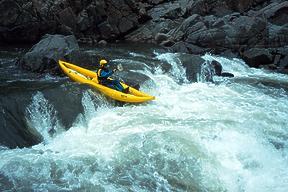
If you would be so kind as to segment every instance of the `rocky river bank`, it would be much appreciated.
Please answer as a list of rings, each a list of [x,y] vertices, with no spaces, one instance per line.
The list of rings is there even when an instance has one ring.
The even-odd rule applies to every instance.
[[[242,1],[220,0],[199,0],[195,1],[181,0],[156,0],[142,1],[130,0],[89,0],[85,1],[53,0],[44,1],[26,0],[1,0],[0,5],[0,42],[8,44],[19,43],[36,43],[47,33],[51,34],[74,35],[79,42],[83,43],[104,45],[108,43],[123,40],[158,44],[173,52],[178,52],[196,54],[203,54],[207,52],[244,59],[250,67],[271,69],[283,73],[287,73],[288,53],[288,26],[287,18],[288,2],[283,0],[248,0]]]

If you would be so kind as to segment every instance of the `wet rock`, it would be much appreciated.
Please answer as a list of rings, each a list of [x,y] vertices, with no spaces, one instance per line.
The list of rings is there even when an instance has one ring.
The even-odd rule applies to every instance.
[[[182,64],[186,71],[186,76],[188,80],[192,82],[197,82],[199,79],[200,74],[201,76],[201,67],[205,62],[205,60],[198,55],[184,54],[179,54],[179,58]]]
[[[279,65],[279,68],[282,69],[286,69],[287,71],[288,67],[288,55],[287,55],[280,61]]]
[[[167,40],[166,40],[160,43],[161,46],[166,47],[170,47],[174,45],[175,43],[173,40],[169,39]]]
[[[186,43],[185,43],[181,41],[182,42],[179,42],[175,43],[172,47],[171,46],[169,50],[172,52],[185,53],[189,53],[189,52],[186,46]]]
[[[162,19],[156,22],[152,21],[149,21],[149,22],[138,29],[126,36],[125,37],[126,40],[136,42],[141,42],[156,43],[155,40],[156,35],[160,33],[164,33],[168,35],[170,35],[166,33],[168,32],[175,28],[179,23],[179,21],[173,21],[169,19]]]
[[[288,14],[287,12],[288,6],[288,2],[286,1],[278,3],[272,3],[262,9],[258,11],[250,12],[250,15],[257,16],[263,16],[271,22],[271,23],[279,25],[283,25],[287,23],[287,18]]]
[[[53,129],[56,123],[57,123],[66,130],[70,128],[77,118],[84,110],[82,104],[82,94],[91,88],[87,86],[77,86],[73,83],[69,83],[65,80],[61,82],[41,81],[38,79],[34,79],[34,80],[15,82],[5,86],[1,86],[0,101],[1,110],[0,113],[0,135],[1,133],[0,141],[0,145],[10,147],[8,148],[25,147],[29,147],[44,141],[40,133],[38,133],[37,128],[51,133],[56,130]],[[44,121],[52,121],[47,124],[41,124],[41,119],[39,124],[33,124],[33,118],[40,118],[44,115],[39,113],[46,109],[50,112]],[[44,99],[47,99],[47,103],[42,100],[33,101],[31,98],[40,92],[43,93]],[[45,105],[41,105],[40,109],[36,107],[31,107],[32,102],[38,102]],[[96,105],[98,101],[94,101]],[[49,115],[51,115],[51,119],[49,119]],[[43,127],[36,127],[38,126],[45,126]],[[61,128],[57,126],[56,128]]]
[[[169,39],[170,37],[170,36],[164,33],[157,33],[155,37],[155,39],[156,43],[160,44],[160,43]]]
[[[119,40],[126,40],[135,42],[156,43],[166,47],[171,47],[171,50],[200,54],[206,51],[219,54],[228,51],[236,54],[240,51],[246,51],[252,48],[278,48],[286,46],[288,43],[287,9],[288,5],[287,1],[281,0],[266,1],[264,0],[242,0],[238,1],[226,0],[200,0],[196,1],[182,0],[173,1],[157,0],[141,1],[131,0],[121,0],[117,1],[113,0],[81,1],[42,1],[28,0],[22,1],[2,0],[0,3],[0,41],[8,43],[19,42],[37,42],[45,33],[54,34],[73,34],[79,39],[91,39],[91,44],[103,40],[110,42],[116,42]]]
[[[13,25],[17,22],[17,19],[20,14],[21,7],[18,5],[16,1],[10,0],[4,0],[0,2],[0,22],[1,26],[6,27]]]
[[[248,50],[243,53],[243,60],[251,67],[253,67],[257,68],[261,65],[265,65],[273,63],[273,57],[270,53],[269,50],[265,49],[257,48],[253,48]]]
[[[187,43],[180,41],[182,42],[178,42],[176,43],[171,47],[168,49],[173,52],[177,52],[188,53],[198,55],[202,55],[208,52],[210,52],[210,50],[206,48],[202,48],[196,45],[190,44],[191,43]]]
[[[222,72],[220,76],[225,77],[234,77],[234,74],[227,72],[223,72],[223,74]]]
[[[174,40],[179,41],[182,39],[184,38],[182,37],[186,34],[186,30],[187,32],[189,28],[198,22],[201,21],[201,17],[199,15],[195,14],[193,14],[193,15],[189,17],[182,21],[182,23],[178,26],[177,27],[177,28],[171,30],[169,33],[173,38]]]
[[[227,72],[221,72],[223,71],[223,67],[222,66],[218,61],[214,60],[210,63],[212,75],[220,76],[225,77],[233,77],[235,76],[231,73]]]
[[[58,60],[68,56],[72,51],[79,50],[79,47],[75,37],[71,35],[72,36],[54,35],[45,35],[40,42],[35,45],[31,48],[29,52],[26,53],[20,61],[20,65],[21,67],[30,71],[37,72],[41,72],[54,70],[58,68]]]
[[[216,75],[221,76],[222,72],[222,65],[218,62],[214,60],[211,62],[211,64],[214,69]]]
[[[120,33],[125,33],[134,28],[134,24],[133,21],[130,20],[126,18],[122,18],[119,22],[119,29]]]
[[[60,23],[71,28],[74,31],[76,31],[76,25],[77,21],[76,20],[76,16],[71,7],[68,7],[63,10],[59,12],[59,17]]]
[[[86,44],[92,45],[94,42],[94,40],[90,37],[83,37],[81,39],[80,37],[77,41],[79,42],[77,43]]]
[[[1,87],[2,93],[0,96],[0,103],[1,107],[0,118],[1,123],[0,126],[0,135],[1,133],[0,141],[0,145],[10,147],[8,148],[24,147],[28,147],[37,144],[41,141],[41,135],[32,130],[27,123],[25,117],[25,113],[26,107],[29,103],[31,97],[31,93],[21,92],[19,97],[19,93],[6,93],[5,87]]]
[[[101,40],[97,43],[102,46],[106,46],[107,45],[107,41],[103,40]]]
[[[269,27],[269,35],[267,39],[267,45],[269,45],[269,47],[282,47],[287,45],[288,43],[288,24],[282,26],[274,25],[270,24]]]
[[[169,3],[161,4],[159,5],[154,7],[148,11],[148,15],[155,20],[156,19],[162,18],[175,19],[180,17],[184,15],[185,11],[183,7],[178,3],[180,2],[167,2]]]

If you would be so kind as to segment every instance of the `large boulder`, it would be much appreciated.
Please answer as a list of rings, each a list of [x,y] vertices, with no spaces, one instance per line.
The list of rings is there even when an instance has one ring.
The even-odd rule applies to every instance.
[[[246,51],[244,51],[243,56],[242,56],[245,62],[251,67],[253,67],[257,68],[261,65],[265,65],[273,63],[273,57],[269,51],[268,49],[254,48],[253,48]]]
[[[254,6],[258,4],[262,4],[266,0],[240,0],[236,1],[232,0],[212,0],[214,1],[208,0],[200,0],[196,1],[190,1],[187,5],[187,14],[189,14],[196,13],[204,16],[205,15],[212,14],[218,16],[222,16],[231,14],[231,13],[236,11],[242,13],[250,9]]]
[[[70,36],[56,35],[45,35],[40,41],[40,42],[33,46],[23,57],[20,61],[20,63],[21,67],[30,71],[37,72],[52,71],[58,68],[58,60],[69,56],[73,51],[77,51],[79,50],[79,46],[75,37],[71,35]]]
[[[288,2],[286,1],[279,3],[272,3],[268,5],[262,9],[258,11],[251,11],[248,13],[252,16],[262,16],[269,20],[270,22],[274,24],[281,25],[287,24],[287,20],[288,12],[287,14],[288,6]]]
[[[184,15],[185,11],[185,7],[183,6],[178,2],[166,2],[168,3],[161,4],[156,6],[149,10],[147,14],[153,19],[155,20],[161,18],[177,19],[178,18]]]

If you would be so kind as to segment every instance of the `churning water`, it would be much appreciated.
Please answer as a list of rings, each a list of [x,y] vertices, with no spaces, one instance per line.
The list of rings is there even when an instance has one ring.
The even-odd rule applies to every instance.
[[[214,78],[215,83],[188,83],[184,76],[176,54],[158,54],[156,59],[168,61],[172,66],[170,73],[164,73],[160,66],[152,72],[148,70],[142,71],[152,79],[144,84],[141,89],[157,97],[153,102],[137,105],[126,105],[122,107],[114,107],[103,97],[90,91],[83,93],[82,102],[84,113],[80,115],[68,131],[62,131],[61,124],[53,117],[57,112],[45,97],[39,92],[35,93],[31,103],[27,110],[27,120],[43,137],[43,142],[30,148],[18,149],[12,149],[0,148],[0,190],[5,191],[140,191],[196,191],[269,192],[273,191],[284,192],[288,190],[288,113],[287,76],[249,68],[241,61],[206,55],[202,57],[208,61],[214,59],[221,63],[225,71],[234,73],[235,78],[231,79],[221,78]],[[99,107],[94,104],[93,100],[104,100]]]

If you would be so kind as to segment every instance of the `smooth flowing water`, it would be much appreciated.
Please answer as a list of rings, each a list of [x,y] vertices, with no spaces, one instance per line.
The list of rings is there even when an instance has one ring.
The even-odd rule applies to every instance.
[[[204,82],[190,83],[186,80],[183,68],[179,64],[177,54],[165,53],[157,53],[147,56],[133,52],[131,62],[138,61],[144,63],[149,56],[154,60],[170,62],[171,70],[167,73],[159,66],[152,69],[147,68],[140,72],[148,76],[152,79],[141,86],[141,90],[156,96],[156,100],[148,103],[137,105],[125,105],[121,107],[115,107],[101,95],[93,93],[89,90],[82,94],[82,105],[84,109],[84,113],[78,116],[70,130],[65,131],[55,117],[57,112],[51,103],[43,95],[40,91],[35,92],[30,104],[27,108],[26,117],[28,123],[37,129],[43,138],[43,142],[30,148],[14,149],[0,148],[0,190],[5,191],[210,191],[253,192],[257,191],[266,192],[276,191],[283,192],[288,191],[288,88],[288,76],[247,67],[242,61],[235,59],[229,59],[207,55],[202,57],[208,61],[214,59],[218,61],[223,65],[224,71],[232,72],[236,77],[230,79],[218,77],[214,79],[215,83],[208,83]],[[100,105],[95,105],[94,100],[103,100]],[[52,126],[54,133],[52,138],[49,132]]]

